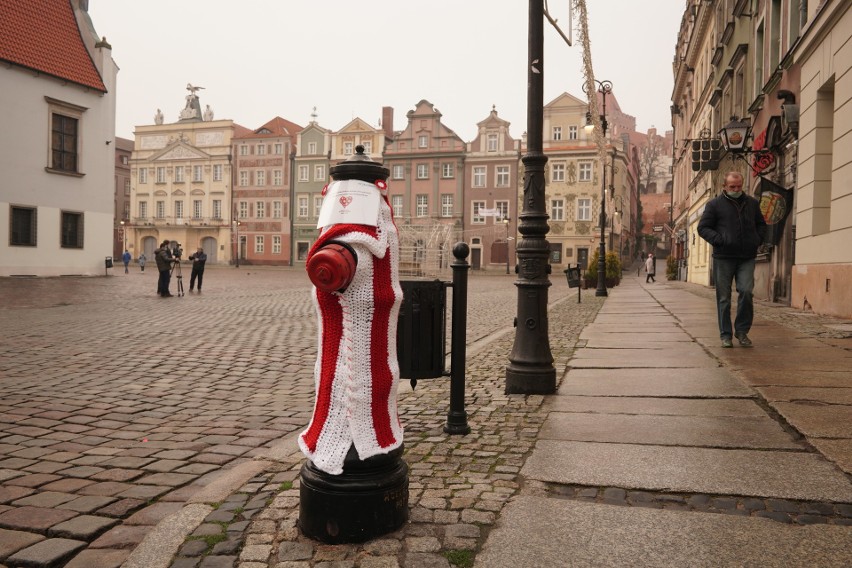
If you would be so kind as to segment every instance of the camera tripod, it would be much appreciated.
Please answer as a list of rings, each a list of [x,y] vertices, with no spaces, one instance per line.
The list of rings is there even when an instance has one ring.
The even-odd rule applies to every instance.
[[[181,265],[179,260],[173,260],[172,267],[170,273],[170,277],[176,273],[175,277],[177,282],[177,296],[180,297],[184,296],[184,288],[182,278],[182,272]]]

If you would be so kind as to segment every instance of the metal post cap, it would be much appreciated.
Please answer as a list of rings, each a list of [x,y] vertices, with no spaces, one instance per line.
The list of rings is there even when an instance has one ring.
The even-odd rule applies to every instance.
[[[356,153],[347,160],[340,163],[330,168],[329,172],[333,180],[338,181],[352,179],[373,183],[378,180],[386,181],[390,173],[389,169],[374,161],[364,152],[365,149],[363,145],[357,145],[355,149]]]

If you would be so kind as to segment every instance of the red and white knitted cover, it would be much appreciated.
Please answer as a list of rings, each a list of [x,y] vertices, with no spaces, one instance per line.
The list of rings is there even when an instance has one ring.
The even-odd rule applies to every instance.
[[[353,442],[361,460],[389,452],[403,444],[403,430],[397,412],[397,387],[399,376],[396,343],[397,321],[403,293],[399,281],[399,238],[387,197],[382,197],[376,226],[337,224],[325,227],[309,253],[308,259],[320,248],[331,240],[348,243],[357,253],[357,265],[353,280],[344,292],[322,292],[314,287],[312,295],[318,316],[319,351],[315,367],[316,400],[311,422],[299,438],[300,449],[319,469],[333,475],[342,474],[345,455]]]

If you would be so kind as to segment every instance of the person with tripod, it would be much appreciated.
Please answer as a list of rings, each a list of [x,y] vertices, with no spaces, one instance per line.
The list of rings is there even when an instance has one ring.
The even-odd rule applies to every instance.
[[[173,259],[168,240],[164,240],[155,252],[155,259],[159,273],[157,293],[162,297],[171,297],[172,295],[169,291],[170,278]]]
[[[201,293],[203,277],[207,256],[204,252],[202,247],[198,247],[197,252],[189,256],[189,260],[193,262],[190,281],[190,292],[192,292],[197,278],[198,288],[198,292]]]

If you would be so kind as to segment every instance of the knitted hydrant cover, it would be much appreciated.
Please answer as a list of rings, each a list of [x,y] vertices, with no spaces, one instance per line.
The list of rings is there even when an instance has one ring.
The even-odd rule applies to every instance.
[[[316,397],[312,420],[299,438],[299,445],[303,453],[322,471],[335,475],[341,474],[348,449],[353,442],[361,460],[391,451],[402,444],[404,434],[397,412],[397,387],[399,376],[396,343],[397,322],[402,296],[399,280],[399,239],[387,198],[384,194],[379,203],[377,226],[336,224],[324,228],[309,253],[308,259],[322,246],[332,240],[349,244],[356,251],[357,265],[353,280],[344,292],[323,292],[313,287],[312,296],[317,313],[319,350],[314,372]]]

